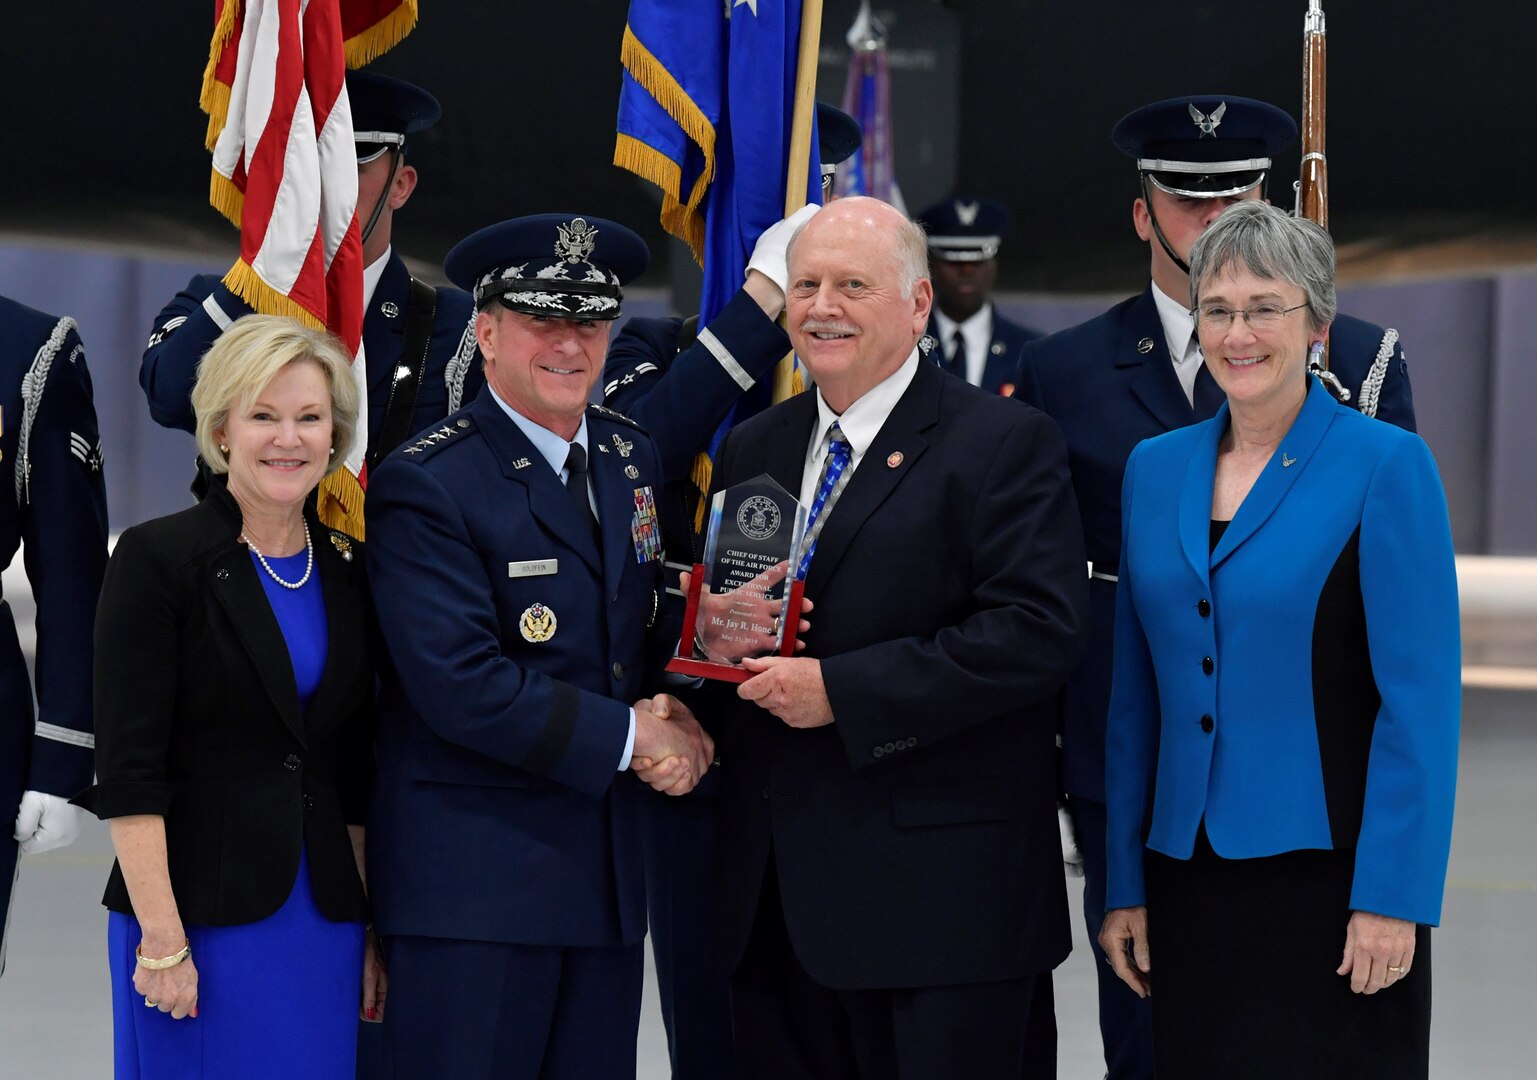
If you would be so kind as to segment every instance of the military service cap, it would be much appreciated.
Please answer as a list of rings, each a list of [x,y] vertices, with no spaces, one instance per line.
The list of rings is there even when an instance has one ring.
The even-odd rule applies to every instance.
[[[1297,138],[1297,125],[1285,111],[1262,101],[1229,95],[1206,95],[1171,99],[1143,106],[1126,115],[1112,128],[1111,139],[1119,150],[1136,160],[1139,171],[1158,188],[1171,194],[1209,199],[1239,194],[1263,183],[1275,157]]]
[[[972,196],[959,196],[930,206],[919,215],[918,220],[927,233],[930,252],[933,258],[954,262],[977,262],[995,258],[999,249],[1002,235],[1009,223],[1009,212],[1004,205],[993,200]]]
[[[472,293],[478,310],[496,300],[509,309],[527,314],[574,319],[611,320],[619,317],[623,286],[644,271],[650,256],[644,241],[632,231],[607,219],[571,214],[542,214],[513,219],[479,230],[456,245],[447,256],[444,269],[453,283]]]
[[[426,91],[404,80],[366,71],[347,71],[345,78],[352,118],[358,163],[365,164],[390,149],[403,148],[407,135],[432,127],[440,119],[442,111],[437,99]]]

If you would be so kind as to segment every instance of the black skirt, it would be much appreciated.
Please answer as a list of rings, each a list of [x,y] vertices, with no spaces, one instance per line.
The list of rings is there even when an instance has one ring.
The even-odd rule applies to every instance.
[[[1149,850],[1145,863],[1152,973],[1152,1015],[1158,1080],[1243,1080],[1389,1077],[1428,1078],[1431,983],[1430,928],[1419,926],[1410,974],[1374,995],[1352,993],[1349,976],[1335,975],[1343,954],[1355,853],[1348,851],[1300,851],[1265,858],[1228,860],[1214,854],[1202,827],[1191,860],[1177,860]]]

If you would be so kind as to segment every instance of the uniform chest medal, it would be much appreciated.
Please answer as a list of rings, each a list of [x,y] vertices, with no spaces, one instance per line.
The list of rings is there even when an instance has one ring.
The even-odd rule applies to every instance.
[[[557,630],[557,620],[553,611],[538,603],[534,603],[521,614],[519,626],[522,637],[530,643],[542,643],[551,639]]]
[[[650,485],[634,490],[635,511],[632,517],[632,536],[637,562],[643,564],[660,558],[662,551],[661,531],[652,489]]]

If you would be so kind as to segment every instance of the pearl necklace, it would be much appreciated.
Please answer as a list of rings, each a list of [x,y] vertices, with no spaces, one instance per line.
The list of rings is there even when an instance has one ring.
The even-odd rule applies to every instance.
[[[283,579],[276,573],[263,554],[251,541],[243,530],[239,539],[248,546],[268,575],[279,585],[290,590],[296,590],[304,586],[310,578],[313,568],[313,548],[307,521],[303,521],[307,562],[304,574],[297,582],[291,582]]]

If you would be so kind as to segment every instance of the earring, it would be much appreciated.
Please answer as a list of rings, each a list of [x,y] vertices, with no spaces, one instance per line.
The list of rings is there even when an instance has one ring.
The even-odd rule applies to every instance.
[[[227,455],[229,451],[229,447],[222,443],[218,445],[220,452]]]
[[[337,449],[333,446],[329,450],[329,455],[334,456]]]

